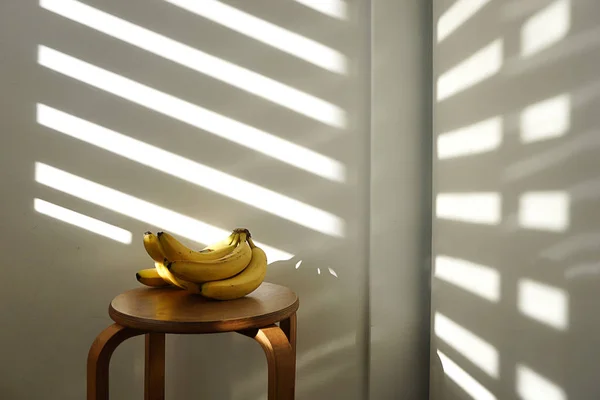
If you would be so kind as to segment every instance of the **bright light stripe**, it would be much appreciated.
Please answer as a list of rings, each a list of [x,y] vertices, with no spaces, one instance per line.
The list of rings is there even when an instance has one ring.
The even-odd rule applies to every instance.
[[[293,0],[315,10],[332,17],[343,20],[347,19],[347,5],[344,1],[340,0]]]
[[[563,389],[557,385],[528,367],[521,364],[518,364],[516,368],[516,390],[522,400],[566,400],[567,397]]]
[[[523,110],[520,116],[520,130],[522,142],[529,143],[564,136],[570,128],[570,119],[571,103],[569,94],[563,94],[537,103],[529,106]]]
[[[113,240],[129,245],[132,241],[132,233],[124,229],[85,215],[54,204],[35,197],[34,202],[34,208],[37,212],[89,231]]]
[[[320,67],[333,72],[343,74],[347,72],[346,57],[338,51],[298,34],[285,29],[221,2],[214,0],[204,0],[200,2],[195,0],[165,0],[167,2],[187,10],[228,28]]]
[[[329,267],[328,269],[330,274],[337,278],[338,277],[337,273],[333,269]]]
[[[440,42],[461,26],[470,18],[474,15],[491,0],[458,0],[450,6],[438,20],[437,27],[437,42]]]
[[[471,56],[441,75],[437,80],[437,101],[441,101],[480,82],[494,75],[500,70],[503,60],[503,43],[502,39],[497,39],[492,42]]]
[[[570,202],[569,193],[562,191],[549,191],[547,192],[529,192],[522,195],[519,200],[519,206],[518,217],[520,226],[524,228],[558,232],[563,232],[569,227],[570,221]]]
[[[437,195],[436,202],[436,215],[438,218],[482,224],[499,224],[501,217],[501,199],[499,194],[494,192],[486,193],[441,193]]]
[[[530,56],[549,47],[564,38],[567,34],[570,28],[570,0],[557,0],[532,16],[523,26],[521,30],[521,56]]]
[[[205,109],[198,106],[103,69],[45,46],[38,46],[38,64],[148,108],[152,110],[199,128],[240,145],[256,151],[293,166],[334,181],[343,182],[345,178],[345,166],[339,162],[271,134]]]
[[[144,165],[179,178],[290,221],[319,232],[334,236],[344,236],[344,220],[330,213],[257,185],[161,149],[42,104],[37,105],[37,121],[42,125]]]
[[[445,281],[490,301],[497,302],[500,300],[500,294],[501,280],[499,272],[492,268],[465,260],[440,255],[435,257],[435,267],[434,276],[439,279]]]
[[[440,358],[445,374],[475,400],[496,400],[496,398],[493,394],[470,375],[444,354],[437,349],[437,353]]]
[[[111,210],[129,217],[161,228],[203,244],[211,243],[229,235],[230,231],[224,230],[137,198],[61,170],[43,163],[35,162],[35,180],[39,183],[81,199]],[[291,254],[263,244],[258,245],[266,251],[270,261],[287,260],[294,256]]]
[[[499,355],[496,348],[471,332],[440,313],[436,312],[434,318],[434,329],[436,335],[480,368],[489,375],[495,378],[498,378],[499,362]]]
[[[527,279],[521,279],[518,284],[518,309],[525,315],[533,319],[559,330],[566,330],[569,324],[568,319],[568,294],[562,289],[531,280]]]
[[[219,80],[329,125],[344,128],[346,121],[345,112],[337,106],[279,82],[176,41],[74,0],[40,0],[41,7],[113,37],[185,66]]]
[[[494,117],[453,131],[440,134],[437,140],[437,147],[438,159],[447,159],[487,152],[497,149],[500,145],[502,141],[502,117]]]

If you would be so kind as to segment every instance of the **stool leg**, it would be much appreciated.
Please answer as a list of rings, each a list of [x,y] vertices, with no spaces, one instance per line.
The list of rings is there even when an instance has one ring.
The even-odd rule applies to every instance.
[[[145,339],[145,373],[144,396],[144,400],[164,400],[165,396],[165,334],[159,333],[147,333]]]
[[[277,325],[271,325],[257,330],[241,331],[240,333],[253,338],[260,344],[266,355],[268,366],[268,400],[294,400],[295,392],[295,380],[296,354],[285,333]]]
[[[297,317],[295,312],[289,318],[284,320],[280,322],[280,327],[283,331],[288,339],[295,354],[296,350],[297,326]]]
[[[143,332],[124,327],[117,324],[113,324],[107,328],[97,336],[90,349],[88,354],[87,365],[87,400],[109,400],[109,369],[110,359],[115,349],[124,341],[132,337],[143,334]]]

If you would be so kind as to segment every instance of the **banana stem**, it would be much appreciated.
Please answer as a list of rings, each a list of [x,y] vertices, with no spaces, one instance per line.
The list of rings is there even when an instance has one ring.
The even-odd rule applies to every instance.
[[[253,241],[251,237],[248,237],[247,240],[251,248],[254,249],[256,246]]]
[[[245,228],[238,228],[234,229],[234,232],[241,233],[245,233],[248,238],[251,237],[251,234],[249,230]]]

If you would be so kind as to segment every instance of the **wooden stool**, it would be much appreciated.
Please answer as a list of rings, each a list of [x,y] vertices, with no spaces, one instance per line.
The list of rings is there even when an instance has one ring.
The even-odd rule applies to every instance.
[[[293,400],[295,389],[296,347],[296,311],[299,305],[298,296],[286,287],[264,282],[256,291],[243,298],[230,301],[212,301],[176,288],[140,288],[128,291],[113,299],[109,308],[109,315],[116,322],[100,333],[90,348],[87,364],[87,400],[107,400],[109,396],[109,364],[112,353],[123,341],[134,336],[145,334],[145,400],[164,400],[165,356],[165,334],[197,334],[235,331],[256,340],[262,347],[266,354],[268,366],[268,400]]]

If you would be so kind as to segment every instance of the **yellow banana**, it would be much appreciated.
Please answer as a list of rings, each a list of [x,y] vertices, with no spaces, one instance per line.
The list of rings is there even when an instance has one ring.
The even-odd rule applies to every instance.
[[[152,259],[156,262],[163,262],[165,256],[164,252],[156,235],[151,232],[145,232],[144,234],[143,241],[145,249]]]
[[[183,261],[204,262],[213,260],[217,260],[233,252],[237,245],[239,234],[234,233],[233,243],[219,248],[215,250],[208,249],[201,251],[195,251],[184,245],[171,235],[165,232],[159,232],[157,236],[166,257],[169,261]]]
[[[145,249],[150,256],[155,262],[155,269],[158,274],[167,284],[171,284],[175,286],[183,289],[184,287],[168,270],[164,265],[164,262],[166,258],[161,245],[159,241],[157,236],[150,232],[145,232],[143,240]]]
[[[228,237],[220,241],[214,243],[207,246],[203,249],[200,251],[215,251],[228,246],[232,244],[234,244],[235,239],[237,239],[240,233],[236,231],[238,230],[234,230]]]
[[[211,260],[203,262],[199,262],[183,260],[170,262],[167,264],[167,268],[176,278],[195,283],[201,283],[229,278],[239,273],[250,263],[252,256],[252,251],[246,239],[246,233],[240,233],[239,245],[228,255],[217,260]]]
[[[159,275],[167,282],[173,285],[182,289],[186,289],[183,283],[179,281],[176,277],[174,277],[164,264],[161,262],[155,262],[155,267]]]
[[[231,300],[243,297],[257,289],[261,284],[265,277],[267,269],[267,258],[265,252],[260,248],[255,246],[250,238],[249,242],[252,249],[252,258],[248,266],[240,273],[228,279],[208,282],[201,285],[200,294],[205,297],[220,300]]]
[[[196,283],[186,281],[177,278],[173,276],[163,263],[155,263],[156,270],[159,274],[163,280],[167,281],[171,284],[181,289],[184,289],[192,293],[199,294],[200,292],[200,285]]]
[[[162,287],[169,286],[169,283],[164,280],[158,273],[158,272],[154,267],[149,269],[142,269],[136,273],[136,279],[141,283],[147,286],[154,287]]]
[[[192,282],[185,281],[179,280],[179,282],[181,282],[184,287],[186,291],[196,294],[200,294],[201,290],[200,284]]]

